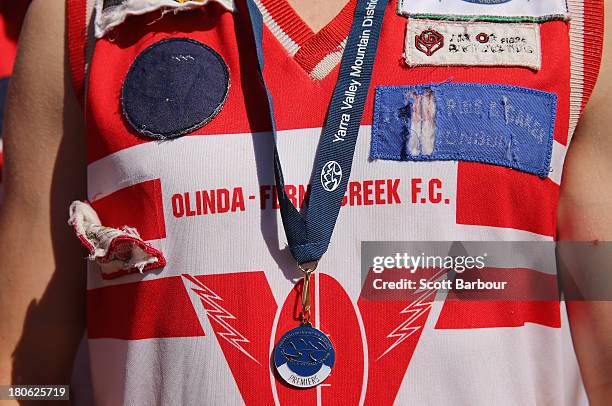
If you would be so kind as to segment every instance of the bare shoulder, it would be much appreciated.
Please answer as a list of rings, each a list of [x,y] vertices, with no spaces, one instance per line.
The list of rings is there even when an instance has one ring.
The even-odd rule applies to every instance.
[[[73,92],[67,55],[65,13],[65,0],[33,0],[26,16],[20,37],[18,52],[8,94],[4,133],[4,147],[6,155],[5,170],[5,189],[6,205],[30,203],[36,203],[36,197],[47,199],[40,195],[44,190],[31,185],[50,185],[60,151],[60,145],[64,144],[74,149],[74,153],[82,154],[82,124],[81,111]],[[75,164],[74,171],[83,169]]]
[[[32,108],[37,108],[48,94],[53,93],[53,96],[62,91],[63,81],[64,71],[65,47],[65,2],[60,0],[34,0],[31,4],[25,19],[19,41],[18,53],[13,74],[13,82],[12,91],[9,95],[11,99],[9,105],[17,102],[17,109],[11,113],[20,113],[20,109],[32,104]],[[58,110],[62,106],[55,106]]]

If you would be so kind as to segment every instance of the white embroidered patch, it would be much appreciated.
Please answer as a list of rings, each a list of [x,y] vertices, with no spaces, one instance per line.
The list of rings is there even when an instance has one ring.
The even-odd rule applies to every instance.
[[[568,10],[565,0],[398,0],[398,14],[406,16],[418,16],[425,17],[440,16],[461,18],[468,17],[472,19],[503,19],[534,20],[543,21],[553,19],[564,19],[568,17]]]
[[[517,66],[526,67],[536,70],[541,69],[541,42],[539,25],[535,23],[505,23],[469,22],[409,19],[405,42],[405,55],[406,63],[410,66],[432,65],[441,66]]]
[[[78,201],[74,201],[70,207],[70,215],[68,223],[73,227],[79,239],[89,251],[89,259],[99,264],[104,279],[111,279],[128,273],[141,272],[152,269],[160,268],[166,265],[166,260],[161,252],[143,241],[136,229],[126,226],[121,229],[117,229],[103,226],[95,210],[89,204]]]
[[[141,15],[158,10],[165,12],[177,12],[201,7],[211,1],[219,3],[229,10],[234,11],[234,0],[121,0],[95,0],[95,10],[96,14],[95,23],[95,34],[96,38],[103,38],[112,28],[122,24],[129,15]]]

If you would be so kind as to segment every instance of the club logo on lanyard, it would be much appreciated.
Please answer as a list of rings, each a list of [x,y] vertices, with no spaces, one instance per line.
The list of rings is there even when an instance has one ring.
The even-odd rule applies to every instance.
[[[324,189],[328,192],[332,192],[336,190],[340,185],[342,177],[342,170],[340,165],[335,161],[329,161],[323,166],[321,173],[321,183]]]

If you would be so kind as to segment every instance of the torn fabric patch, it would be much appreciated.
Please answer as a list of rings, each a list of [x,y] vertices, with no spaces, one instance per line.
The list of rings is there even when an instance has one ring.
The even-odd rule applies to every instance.
[[[95,34],[96,38],[102,38],[113,28],[123,23],[128,16],[133,15],[141,15],[158,10],[168,10],[176,12],[201,7],[212,1],[219,3],[230,11],[234,11],[234,0],[95,0],[95,9],[96,13],[95,24]]]
[[[405,47],[405,55],[406,63],[410,66],[512,66],[526,67],[535,70],[540,70],[542,57],[539,25],[534,23],[517,23],[455,22],[432,20],[409,19],[406,32]]]
[[[417,86],[382,86],[376,87],[370,158],[406,161],[461,160],[499,165],[544,177],[548,177],[551,161],[557,101],[556,94],[516,86],[461,83],[445,83]]]
[[[98,263],[101,269],[103,279],[112,279],[126,274],[146,271],[154,269],[163,268],[166,264],[166,259],[161,252],[142,240],[137,230],[128,226],[118,229],[103,226],[95,210],[87,203],[76,201],[71,204],[69,223],[75,231],[79,239],[89,251],[89,259]]]
[[[454,19],[478,21],[526,21],[539,22],[569,18],[566,0],[437,0],[399,0],[397,13],[401,15],[417,18],[446,19],[450,20]]]

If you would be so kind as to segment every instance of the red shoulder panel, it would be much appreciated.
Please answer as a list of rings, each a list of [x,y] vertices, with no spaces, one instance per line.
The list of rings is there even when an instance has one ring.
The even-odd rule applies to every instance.
[[[80,103],[83,104],[84,100],[84,87],[86,68],[87,21],[86,23],[87,7],[87,0],[66,0],[66,20],[68,47],[71,77],[75,93]]]

